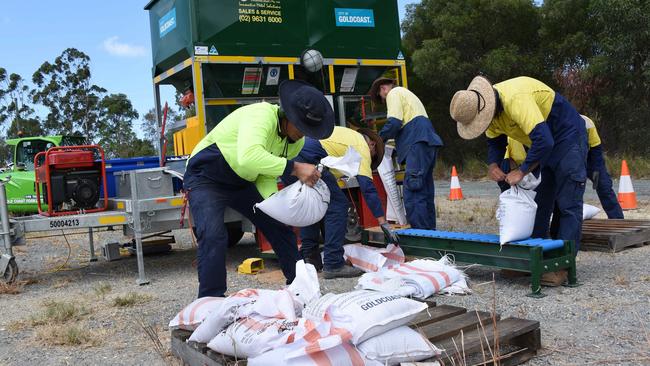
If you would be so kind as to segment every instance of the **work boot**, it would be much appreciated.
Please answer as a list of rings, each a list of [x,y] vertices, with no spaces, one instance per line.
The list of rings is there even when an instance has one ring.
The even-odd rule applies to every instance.
[[[319,250],[316,250],[304,256],[304,259],[305,263],[312,264],[315,268],[317,272],[318,272],[322,271],[323,267],[321,255]]]
[[[324,279],[344,278],[348,278],[357,277],[363,274],[363,271],[354,267],[348,265],[344,265],[338,269],[332,270],[323,270]]]
[[[543,273],[541,279],[541,284],[545,286],[556,287],[561,285],[568,280],[568,272],[565,270],[559,270],[561,271]]]

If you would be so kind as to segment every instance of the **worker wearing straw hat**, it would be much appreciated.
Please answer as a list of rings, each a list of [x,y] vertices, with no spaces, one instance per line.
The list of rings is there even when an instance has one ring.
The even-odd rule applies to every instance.
[[[550,219],[555,202],[558,206],[559,217],[556,238],[574,241],[578,249],[581,235],[583,196],[585,188],[586,174],[587,135],[584,121],[574,107],[562,96],[543,83],[530,77],[518,77],[493,85],[485,77],[476,76],[466,90],[457,91],[450,103],[450,116],[456,121],[459,135],[465,139],[474,139],[485,133],[488,139],[488,174],[491,179],[515,185],[528,173],[540,166],[542,179],[537,189],[536,201],[538,205],[533,237],[548,237]],[[528,147],[526,158],[519,167],[506,174],[499,166],[506,150],[508,136]]]
[[[433,173],[438,148],[444,144],[436,132],[422,103],[416,95],[407,89],[396,85],[394,79],[380,78],[373,82],[369,94],[377,104],[385,101],[387,109],[387,122],[379,133],[383,140],[395,139],[398,164],[406,164],[404,183],[404,203],[408,222],[412,228],[436,230],[436,223],[434,198],[435,192]]]
[[[320,140],[306,137],[304,146],[294,161],[317,164],[326,156],[339,157],[344,156],[350,147],[357,152],[361,159],[356,180],[368,206],[380,225],[386,226],[384,210],[372,179],[372,172],[381,163],[384,153],[384,143],[377,133],[367,128],[361,128],[356,131],[345,127],[336,126],[329,138]],[[338,179],[344,174],[334,169],[322,173],[321,178],[327,185],[330,191],[330,202],[323,221],[324,225],[324,243],[323,274],[326,279],[360,276],[363,272],[356,268],[345,265],[343,246],[347,229],[347,224],[349,204],[348,200],[338,184]],[[320,268],[321,262],[318,248],[320,229],[320,222],[310,226],[301,228],[300,233],[302,242],[301,253],[304,260]],[[294,182],[297,178],[283,176],[283,181],[290,183]],[[394,235],[390,229],[388,228],[387,235]]]
[[[596,191],[602,206],[609,219],[624,219],[623,212],[613,188],[613,183],[605,164],[604,156],[601,144],[601,140],[599,136],[594,122],[587,116],[581,115],[585,122],[589,149],[587,157],[587,177],[591,180]],[[513,166],[516,167],[524,162],[527,154],[526,149],[522,144],[512,138],[508,138],[508,144],[505,156],[501,168],[505,173],[509,172]],[[504,181],[498,182],[503,191],[510,186]]]

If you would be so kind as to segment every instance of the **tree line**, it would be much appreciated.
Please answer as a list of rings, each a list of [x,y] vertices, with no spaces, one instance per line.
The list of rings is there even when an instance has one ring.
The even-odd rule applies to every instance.
[[[0,138],[0,162],[8,160],[8,148],[4,140],[21,136],[68,135],[84,136],[91,143],[99,144],[105,151],[107,158],[155,155],[156,151],[152,142],[157,140],[156,126],[147,128],[145,139],[139,139],[134,131],[133,123],[138,120],[139,115],[126,95],[121,93],[110,93],[100,86],[91,83],[90,57],[83,52],[74,48],[68,48],[52,61],[46,61],[32,74],[31,87],[22,76],[0,67],[0,127],[6,128],[6,136]]]
[[[647,126],[650,114],[650,0],[547,0],[543,2],[526,0],[422,0],[420,4],[408,5],[406,18],[402,24],[403,42],[410,71],[410,86],[422,99],[436,128],[445,141],[445,146],[441,153],[442,159],[458,164],[473,158],[486,158],[486,144],[483,138],[472,141],[461,140],[449,115],[449,103],[455,91],[466,88],[474,75],[484,75],[494,83],[522,75],[534,77],[544,82],[569,99],[581,113],[591,117],[595,121],[605,149],[610,153],[642,157],[650,154],[650,130]]]

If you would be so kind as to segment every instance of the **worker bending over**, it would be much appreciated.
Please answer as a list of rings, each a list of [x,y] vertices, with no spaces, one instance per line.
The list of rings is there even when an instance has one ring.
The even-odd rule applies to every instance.
[[[376,103],[385,102],[387,107],[387,122],[379,133],[383,141],[395,139],[398,164],[406,164],[403,187],[404,203],[408,222],[412,228],[435,230],[436,226],[435,205],[434,201],[435,191],[433,172],[435,166],[437,150],[443,144],[432,124],[422,103],[417,96],[407,89],[396,85],[394,80],[386,78],[381,78],[374,81],[369,93]]]
[[[226,291],[226,268],[225,261],[228,239],[223,217],[227,206],[239,212],[261,230],[271,243],[288,283],[295,278],[295,262],[300,259],[295,235],[291,228],[273,219],[259,210],[253,212],[253,206],[277,191],[277,178],[283,174],[292,175],[312,187],[321,176],[315,165],[291,161],[303,147],[304,135],[319,139],[331,136],[334,124],[334,113],[329,103],[321,92],[303,81],[284,81],[279,88],[280,106],[263,102],[241,107],[224,118],[194,149],[188,161],[184,178],[184,186],[189,195],[189,202],[198,244],[198,257],[199,297],[210,296],[224,296]]]
[[[384,216],[384,211],[372,179],[372,172],[381,162],[384,152],[384,145],[382,139],[373,131],[369,129],[360,129],[356,131],[348,128],[336,126],[330,138],[320,140],[307,137],[304,146],[295,161],[317,164],[326,156],[341,157],[345,155],[349,148],[353,148],[361,157],[359,171],[355,178],[368,206],[384,230],[392,234]],[[328,279],[340,277],[355,277],[363,274],[360,270],[345,264],[343,247],[347,226],[349,203],[347,198],[338,184],[338,180],[343,174],[336,170],[322,172],[321,178],[327,185],[330,191],[330,202],[324,218],[324,249],[323,270],[324,278]],[[301,253],[305,260],[318,266],[320,254],[319,250],[320,222],[300,229],[302,245]],[[296,180],[283,178],[288,184]]]
[[[602,206],[609,219],[623,219],[624,215],[613,188],[613,183],[606,167],[600,138],[597,131],[595,124],[588,116],[581,115],[585,122],[589,149],[587,157],[587,177],[591,180],[596,191]],[[504,161],[501,169],[505,172],[509,172],[511,167],[522,164],[526,157],[527,152],[525,148],[522,144],[515,140],[508,138],[508,144]],[[498,182],[502,190],[510,187],[504,182]]]
[[[556,202],[559,214],[556,238],[575,241],[578,250],[581,235],[583,200],[586,177],[587,138],[584,121],[572,105],[562,96],[543,83],[530,77],[520,77],[504,81],[493,86],[486,78],[477,75],[467,89],[459,91],[453,96],[450,105],[450,116],[456,121],[459,135],[465,139],[473,139],[485,132],[488,139],[488,175],[496,182],[504,181],[510,185],[516,185],[528,173],[540,165],[542,177],[535,200],[538,206],[532,237],[548,237],[550,217]],[[499,167],[506,150],[508,136],[529,148],[526,157],[520,166],[507,174]]]

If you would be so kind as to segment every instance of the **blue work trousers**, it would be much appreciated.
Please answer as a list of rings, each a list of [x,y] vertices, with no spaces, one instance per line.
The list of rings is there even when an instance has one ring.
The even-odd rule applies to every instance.
[[[325,215],[322,221],[324,225],[323,269],[327,271],[335,270],[343,266],[345,263],[343,255],[344,251],[343,247],[347,228],[347,215],[349,207],[349,202],[342,190],[337,183],[337,179],[329,172],[326,171],[322,173],[321,179],[326,183],[330,191],[330,202]],[[319,249],[319,243],[321,222],[300,229],[300,234],[302,243],[300,250],[303,258],[309,258],[311,254]]]
[[[577,252],[581,236],[582,223],[583,197],[585,189],[586,175],[586,146],[582,146],[581,141],[569,148],[564,157],[557,159],[557,164],[544,166],[541,171],[542,179],[536,190],[537,194],[535,200],[538,206],[532,238],[545,238],[549,236],[549,229],[550,219],[555,207],[556,213],[553,220],[557,222],[550,234],[553,239],[574,240]]]
[[[617,199],[616,194],[613,189],[613,182],[607,170],[601,146],[597,146],[590,149],[587,158],[587,175],[594,184],[601,204],[609,219],[623,219],[624,217],[622,209]]]
[[[418,142],[410,146],[406,159],[406,167],[403,188],[404,202],[406,211],[407,219],[412,228],[419,229],[436,230],[436,213],[434,200],[435,196],[435,189],[433,177],[433,172],[436,161],[437,146],[430,146],[425,142]]]
[[[295,263],[300,259],[295,235],[289,226],[279,222],[259,210],[253,211],[253,205],[264,200],[253,183],[248,182],[238,187],[228,188],[212,184],[204,184],[190,190],[189,195],[189,202],[194,226],[194,230],[198,243],[198,257],[199,297],[212,296],[224,296],[227,288],[226,279],[226,255],[228,244],[228,238],[224,218],[226,207],[230,207],[242,214],[261,230],[272,246],[288,284],[295,278]]]

